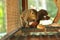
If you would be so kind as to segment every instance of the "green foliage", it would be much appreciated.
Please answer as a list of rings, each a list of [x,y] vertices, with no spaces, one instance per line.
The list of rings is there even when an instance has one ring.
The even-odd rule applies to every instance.
[[[51,17],[55,18],[58,10],[56,6],[56,5],[53,0],[46,0],[47,4],[46,2],[47,6],[47,10],[50,16]]]
[[[3,9],[4,8],[0,7],[0,17],[3,17]]]
[[[35,0],[27,0],[29,1],[28,5],[31,5],[31,3],[34,7],[35,3]]]
[[[0,3],[0,33],[2,33],[6,32],[5,24],[4,20],[5,22],[4,17],[4,2],[1,0]]]
[[[30,6],[36,6],[36,4],[35,0],[28,0],[28,7],[30,10]]]
[[[20,13],[22,13],[22,0],[19,0],[19,3]]]

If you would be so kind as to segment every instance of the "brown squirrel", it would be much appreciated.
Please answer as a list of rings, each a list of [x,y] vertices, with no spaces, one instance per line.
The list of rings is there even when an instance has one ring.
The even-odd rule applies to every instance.
[[[21,22],[24,27],[29,27],[29,22],[36,21],[37,19],[37,11],[34,9],[29,9],[25,10],[23,13],[22,11],[21,18],[22,21]]]

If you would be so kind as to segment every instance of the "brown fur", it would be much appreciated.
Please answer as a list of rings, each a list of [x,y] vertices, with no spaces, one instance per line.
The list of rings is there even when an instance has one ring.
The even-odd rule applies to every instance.
[[[32,21],[36,21],[37,17],[37,11],[34,9],[29,9],[25,10],[23,13],[22,11],[21,18],[21,22],[24,27],[29,27],[29,22]]]
[[[37,16],[37,22],[39,23],[40,20],[47,20],[51,18],[48,16],[48,12],[46,10],[42,9],[38,11]],[[44,18],[44,16],[45,16],[45,17]]]

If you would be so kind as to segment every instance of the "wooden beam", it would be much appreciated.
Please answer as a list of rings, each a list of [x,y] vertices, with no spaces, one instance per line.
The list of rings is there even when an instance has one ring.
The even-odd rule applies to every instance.
[[[23,10],[28,9],[28,0],[22,0],[22,11],[25,11]]]
[[[7,10],[6,8],[7,12],[7,33],[8,33],[15,29],[19,26],[19,18],[20,14],[19,10],[19,6],[18,2],[20,1],[16,0],[6,0],[6,6]]]
[[[54,23],[58,23],[58,22],[60,19],[60,0],[54,0],[54,2],[55,2],[58,9],[57,15],[56,16],[53,22]]]

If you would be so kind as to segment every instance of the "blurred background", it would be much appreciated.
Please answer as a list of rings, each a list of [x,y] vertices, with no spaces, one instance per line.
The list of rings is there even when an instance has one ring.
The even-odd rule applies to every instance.
[[[6,31],[6,21],[5,14],[6,16],[5,9],[5,2],[4,1],[6,0],[0,0],[0,39],[1,37],[1,36],[5,35]]]

